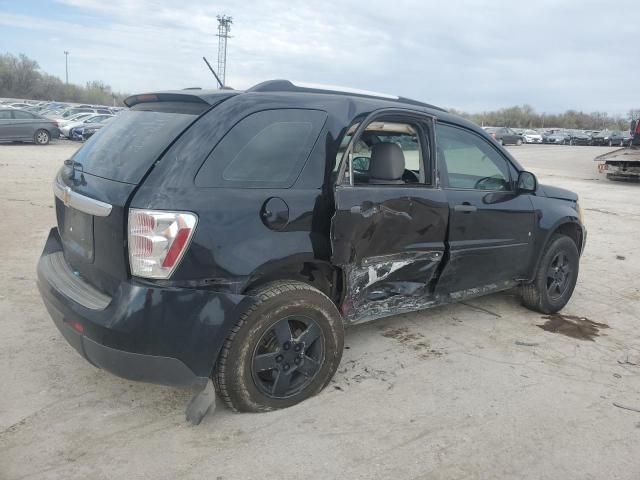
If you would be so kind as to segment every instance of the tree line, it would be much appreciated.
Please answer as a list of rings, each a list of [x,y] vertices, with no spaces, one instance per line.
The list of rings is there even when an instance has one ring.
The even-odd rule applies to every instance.
[[[35,100],[51,100],[67,102],[107,105],[122,105],[122,100],[129,95],[112,91],[111,87],[100,81],[87,82],[85,86],[66,84],[59,78],[42,71],[36,61],[29,58],[23,54],[16,56],[8,54],[0,54],[0,97]]]
[[[553,127],[570,129],[593,130],[601,130],[607,128],[611,130],[629,130],[630,120],[640,118],[640,109],[633,109],[628,112],[627,118],[611,116],[605,112],[597,112],[587,113],[570,109],[563,113],[554,114],[538,113],[530,105],[523,105],[506,108],[494,111],[489,111],[478,113],[468,113],[453,110],[449,110],[480,125],[487,126],[505,126],[513,128],[549,128]]]

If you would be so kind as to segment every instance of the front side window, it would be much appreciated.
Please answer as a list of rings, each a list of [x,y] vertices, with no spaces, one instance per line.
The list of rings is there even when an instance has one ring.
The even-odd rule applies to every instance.
[[[291,187],[300,173],[325,122],[326,113],[318,110],[288,109],[280,109],[257,112],[243,119],[230,130],[214,149],[205,162],[196,176],[196,185],[204,187],[285,188]]]
[[[9,110],[0,110],[0,120],[5,119],[10,119],[12,118],[11,111]]]
[[[462,189],[491,190],[506,191],[511,190],[509,167],[507,160],[494,149],[489,142],[478,135],[464,129],[443,124],[437,124],[436,129],[438,158],[441,180],[445,181],[449,188]]]

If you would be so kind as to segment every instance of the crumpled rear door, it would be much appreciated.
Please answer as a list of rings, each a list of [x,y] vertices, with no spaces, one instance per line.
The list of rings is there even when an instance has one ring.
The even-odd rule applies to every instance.
[[[346,280],[346,294],[341,307],[346,322],[356,323],[393,314],[425,308],[435,303],[433,295],[433,281],[444,256],[448,217],[448,204],[443,190],[421,185],[383,186],[361,185],[343,185],[335,187],[336,212],[332,222],[331,236],[332,240],[333,262],[344,269]]]

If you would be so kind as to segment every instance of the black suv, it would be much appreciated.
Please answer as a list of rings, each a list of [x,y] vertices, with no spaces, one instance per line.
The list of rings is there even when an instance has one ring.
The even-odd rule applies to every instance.
[[[136,95],[125,100],[130,109],[99,131],[61,167],[54,184],[58,227],[51,230],[38,265],[38,286],[48,311],[67,341],[91,363],[125,378],[166,384],[205,386],[211,377],[220,396],[231,408],[241,411],[261,411],[293,405],[320,391],[331,379],[342,357],[344,326],[404,312],[419,310],[519,286],[525,306],[547,314],[562,309],[573,293],[586,234],[576,193],[541,184],[478,126],[436,107],[403,98],[351,90],[324,90],[283,81],[265,82],[243,92],[193,90]]]

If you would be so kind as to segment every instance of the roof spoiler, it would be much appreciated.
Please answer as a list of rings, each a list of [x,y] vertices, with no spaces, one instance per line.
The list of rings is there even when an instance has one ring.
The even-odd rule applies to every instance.
[[[129,108],[141,103],[152,102],[172,102],[195,103],[202,103],[207,104],[207,102],[201,97],[187,93],[147,93],[143,94],[137,94],[126,98],[123,102]]]

